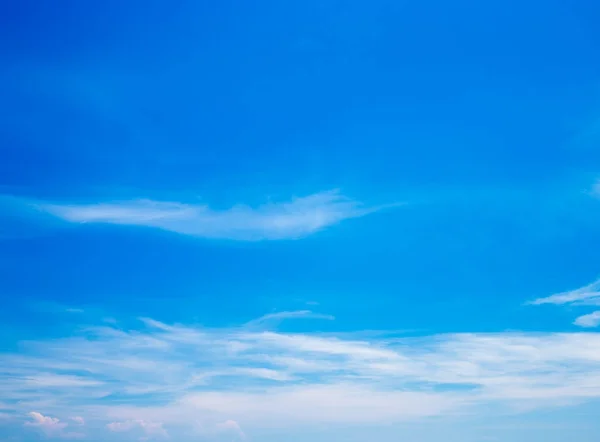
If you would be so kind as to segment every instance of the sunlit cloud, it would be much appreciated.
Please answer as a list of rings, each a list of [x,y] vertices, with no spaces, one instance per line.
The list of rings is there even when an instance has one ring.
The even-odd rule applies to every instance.
[[[30,420],[25,422],[24,425],[31,428],[40,430],[44,435],[50,438],[69,439],[79,439],[85,437],[83,433],[67,431],[66,429],[69,425],[57,418],[46,416],[41,413],[34,411],[28,413]]]

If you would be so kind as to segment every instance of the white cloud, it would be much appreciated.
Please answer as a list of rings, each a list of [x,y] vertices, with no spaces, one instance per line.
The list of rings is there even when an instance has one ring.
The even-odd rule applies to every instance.
[[[577,318],[573,323],[581,327],[592,328],[600,326],[600,311],[596,311],[589,314],[583,315]]]
[[[164,437],[203,419],[213,428],[219,423],[234,421],[248,432],[257,427],[277,426],[283,428],[321,423],[333,425],[360,422],[374,424],[465,412],[476,413],[488,408],[514,410],[530,407],[562,406],[573,401],[600,399],[600,333],[541,333],[449,334],[399,338],[395,335],[377,334],[327,334],[285,333],[244,327],[211,329],[198,326],[172,325],[146,318],[139,327],[127,328],[109,326],[81,327],[74,336],[25,343],[20,354],[0,354],[0,393],[7,411],[17,413],[39,408],[55,416],[71,416],[75,413],[90,425],[104,425],[107,431],[126,432],[146,437]],[[66,423],[37,413],[31,423],[50,434],[65,433]]]
[[[152,227],[198,237],[249,241],[295,239],[304,237],[347,219],[359,217],[375,212],[384,206],[367,208],[358,202],[343,196],[337,191],[327,191],[300,198],[295,198],[288,202],[270,203],[255,207],[244,205],[238,205],[226,210],[215,210],[206,205],[199,205],[147,200],[139,200],[82,205],[38,204],[38,209],[69,222],[78,223],[99,223],[143,226]]]
[[[103,382],[88,379],[84,377],[47,373],[41,373],[31,376],[22,378],[24,382],[33,386],[42,388],[43,387],[50,388],[54,387],[58,388],[67,387],[80,387],[101,385]]]
[[[58,418],[54,418],[47,416],[45,416],[38,412],[33,412],[27,413],[32,419],[32,421],[26,422],[25,425],[29,426],[42,428],[49,432],[61,430],[68,426],[66,423],[62,423]]]
[[[81,426],[85,425],[85,421],[83,417],[78,416],[74,416],[70,418],[74,423]]]
[[[69,424],[60,421],[59,419],[44,415],[38,412],[33,411],[28,413],[28,415],[32,420],[25,422],[25,426],[38,429],[44,433],[47,437],[65,439],[76,439],[84,437],[83,433],[65,431]]]
[[[216,426],[219,431],[235,434],[239,439],[244,440],[246,437],[239,424],[235,421],[230,419],[224,422],[218,423]]]
[[[310,319],[335,320],[335,316],[316,313],[309,310],[302,310],[298,311],[286,311],[268,314],[247,323],[247,326],[263,326],[268,325],[272,326],[277,324],[284,320],[291,319]]]
[[[113,432],[127,432],[137,428],[141,429],[145,436],[144,439],[153,438],[153,437],[166,438],[168,437],[168,432],[163,427],[163,423],[144,420],[140,419],[130,420],[122,422],[112,422],[106,425],[107,429]]]
[[[530,302],[530,304],[536,305],[547,304],[553,304],[558,305],[585,302],[595,298],[600,298],[600,278],[592,283],[586,286],[577,289],[556,294],[546,297],[537,299]]]
[[[376,424],[381,422],[410,420],[452,412],[462,405],[463,400],[450,394],[446,395],[424,392],[379,390],[371,387],[362,387],[349,383],[297,386],[282,388],[273,388],[257,392],[237,392],[233,391],[192,393],[182,398],[177,406],[183,413],[212,411],[220,414],[233,416],[237,419],[258,424],[262,427],[280,427],[326,423],[331,424],[368,423]]]
[[[108,424],[107,423],[107,427],[110,431],[115,432],[121,432],[128,431],[135,427],[136,425],[134,421],[127,421],[123,422],[112,422]]]
[[[546,304],[563,305],[588,306],[596,306],[600,305],[600,278],[592,283],[578,289],[557,294],[547,297],[537,299],[529,303],[536,305]],[[582,327],[589,328],[600,326],[600,310],[577,317],[572,324]]]

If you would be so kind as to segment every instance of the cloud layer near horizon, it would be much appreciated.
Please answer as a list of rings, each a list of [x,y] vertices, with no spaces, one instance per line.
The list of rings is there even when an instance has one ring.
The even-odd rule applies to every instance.
[[[0,383],[0,395],[5,399],[5,409],[15,419],[35,410],[49,427],[61,425],[76,413],[86,425],[96,425],[105,431],[138,432],[144,437],[159,438],[183,428],[202,426],[216,432],[228,421],[237,423],[224,426],[239,434],[248,427],[291,427],[308,424],[382,423],[476,411],[482,403],[506,410],[559,406],[600,397],[600,333],[468,333],[405,337],[383,333],[374,335],[285,333],[251,327],[207,329],[199,326],[173,325],[145,318],[134,327],[98,325],[85,327],[70,337],[23,342],[20,354],[0,354],[0,369],[4,375]],[[285,312],[284,317],[311,317],[306,313]]]
[[[186,235],[208,238],[249,241],[295,239],[302,238],[347,219],[360,217],[393,205],[374,207],[365,207],[359,202],[342,195],[336,189],[293,199],[287,202],[279,202],[264,204],[256,207],[240,204],[225,210],[216,210],[206,205],[147,200],[149,199],[87,204],[65,204],[35,203],[35,207],[42,212],[71,223],[97,223],[153,227]]]

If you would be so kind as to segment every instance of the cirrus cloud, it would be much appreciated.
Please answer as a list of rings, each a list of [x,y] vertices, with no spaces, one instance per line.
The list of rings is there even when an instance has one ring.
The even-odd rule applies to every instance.
[[[354,422],[373,424],[421,419],[433,416],[480,412],[484,405],[513,412],[518,409],[557,406],[600,398],[600,333],[466,333],[411,336],[399,336],[392,333],[350,334],[286,333],[252,327],[212,328],[166,323],[146,318],[127,329],[104,323],[83,327],[66,337],[24,342],[20,354],[0,354],[0,369],[7,375],[0,382],[0,391],[9,411],[18,413],[34,407],[54,416],[72,416],[75,409],[86,425],[102,425],[106,431],[160,438],[200,424],[217,432],[224,422],[235,422],[246,429],[272,427],[289,428],[313,424],[344,425]],[[48,435],[65,434],[66,424],[57,418],[49,418],[39,413],[28,426],[37,426]],[[31,387],[31,379],[49,379]],[[226,427],[233,432],[232,423]]]
[[[600,305],[600,279],[599,279],[587,285],[577,289],[556,294],[547,297],[539,298],[528,303],[534,305],[550,304],[555,305],[590,306],[595,306]],[[572,323],[580,327],[590,328],[597,327],[600,323],[600,311],[596,311],[577,317]]]
[[[295,239],[302,238],[348,219],[361,217],[398,204],[372,207],[367,207],[359,202],[344,196],[338,190],[330,190],[292,199],[286,202],[272,202],[255,207],[239,204],[225,210],[217,210],[205,205],[147,200],[149,199],[85,204],[66,204],[36,203],[32,205],[42,212],[71,223],[95,223],[151,227],[197,237],[249,241]]]

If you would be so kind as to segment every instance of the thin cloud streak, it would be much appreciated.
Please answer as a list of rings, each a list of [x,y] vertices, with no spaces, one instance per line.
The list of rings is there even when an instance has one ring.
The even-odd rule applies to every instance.
[[[541,305],[545,304],[560,305],[587,306],[596,306],[600,305],[600,278],[592,283],[578,289],[557,294],[542,298],[529,302],[532,305]],[[586,328],[592,328],[600,325],[600,311],[596,311],[578,317],[573,321],[573,325]]]
[[[300,310],[298,311],[286,311],[268,314],[251,321],[246,324],[247,327],[272,326],[277,324],[285,320],[294,319],[310,319],[331,320],[335,320],[334,316],[330,315],[315,313],[309,310]]]
[[[399,338],[385,333],[367,335],[288,333],[244,327],[220,328],[168,324],[144,317],[135,327],[121,328],[105,325],[81,327],[74,336],[23,343],[20,354],[0,354],[0,371],[6,375],[0,382],[0,393],[9,412],[22,415],[33,409],[54,416],[45,426],[61,426],[75,414],[88,424],[110,431],[136,431],[148,437],[160,437],[192,425],[202,416],[212,420],[209,426],[232,420],[245,428],[277,426],[288,427],[321,423],[342,425],[352,422],[377,423],[419,419],[430,416],[475,412],[482,403],[510,410],[564,405],[573,402],[600,398],[600,333],[462,333]],[[39,380],[32,389],[31,379]]]
[[[145,438],[168,438],[169,436],[167,431],[163,427],[163,423],[159,422],[152,422],[140,419],[132,420],[121,422],[112,422],[106,425],[107,429],[112,432],[128,432],[137,428],[141,430],[145,436]]]
[[[529,302],[529,304],[534,305],[550,304],[559,305],[583,302],[596,298],[600,298],[600,278],[590,284],[577,289],[556,294],[547,297],[539,298]]]
[[[226,210],[215,210],[206,205],[200,205],[148,200],[138,200],[89,204],[85,205],[71,204],[54,204],[42,203],[35,206],[42,212],[71,223],[96,223],[141,226],[151,227],[197,237],[246,241],[300,239],[348,219],[361,217],[398,204],[373,207],[366,207],[359,202],[342,195],[336,189],[294,199],[288,202],[270,203],[254,207],[246,205],[237,205]]]

